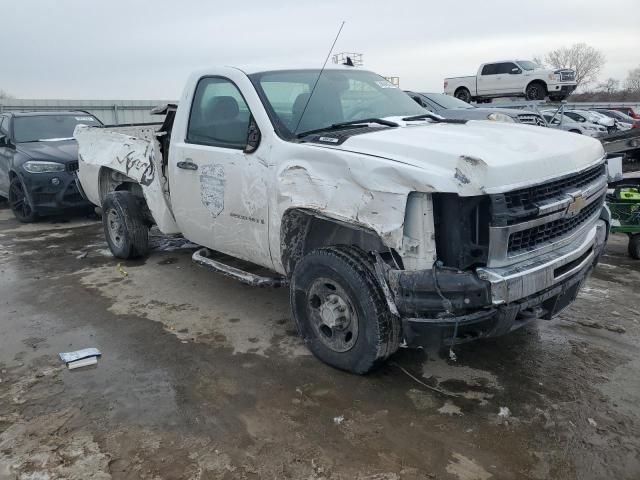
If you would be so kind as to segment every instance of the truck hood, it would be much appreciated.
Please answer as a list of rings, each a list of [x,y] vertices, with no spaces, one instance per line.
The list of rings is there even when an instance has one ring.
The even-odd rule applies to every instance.
[[[23,143],[17,144],[17,151],[35,160],[54,161],[65,163],[78,160],[78,143],[73,139],[64,139],[62,140],[55,140]]]
[[[424,170],[427,178],[433,178],[431,185],[445,186],[452,182],[456,188],[435,188],[441,191],[456,191],[462,195],[474,195],[486,193],[496,193],[538,183],[583,169],[600,161],[604,155],[603,147],[599,141],[580,135],[534,126],[501,123],[488,121],[470,121],[465,124],[431,123],[411,124],[350,137],[343,143],[332,148],[384,158]]]

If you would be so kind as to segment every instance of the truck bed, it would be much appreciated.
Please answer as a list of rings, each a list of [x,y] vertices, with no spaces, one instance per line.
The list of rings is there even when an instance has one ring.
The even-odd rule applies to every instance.
[[[78,142],[80,160],[79,179],[86,195],[92,203],[101,206],[103,194],[100,190],[100,181],[104,176],[104,169],[119,173],[130,182],[139,183],[152,215],[159,229],[165,233],[179,233],[171,208],[168,180],[164,173],[164,161],[160,139],[169,133],[161,130],[162,123],[145,123],[113,126],[91,127],[81,125],[76,128],[74,136]]]

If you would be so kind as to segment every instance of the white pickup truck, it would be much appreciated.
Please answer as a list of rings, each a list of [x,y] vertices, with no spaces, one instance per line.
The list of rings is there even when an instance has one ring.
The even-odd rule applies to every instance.
[[[569,96],[576,89],[575,72],[569,69],[560,69],[556,70],[546,69],[531,61],[521,60],[508,60],[481,64],[475,76],[444,78],[444,93],[453,96],[467,102],[475,101],[479,103],[490,102],[492,98],[513,96],[524,97],[528,100],[543,100],[548,96],[551,101],[560,101]]]
[[[377,74],[350,67],[333,65],[327,69],[270,70],[223,67],[202,70],[190,76],[177,107],[167,107],[163,126],[76,127],[80,156],[79,179],[86,198],[102,209],[104,230],[110,249],[116,257],[129,258],[148,253],[148,230],[153,224],[167,234],[178,233],[204,247],[194,253],[194,261],[253,285],[290,286],[291,308],[300,333],[312,353],[330,365],[363,374],[388,358],[401,345],[418,345],[436,338],[448,344],[507,333],[533,319],[549,319],[572,302],[603,251],[608,234],[609,217],[604,203],[606,176],[603,147],[596,140],[549,129],[485,121],[446,120],[423,109],[403,92]]]

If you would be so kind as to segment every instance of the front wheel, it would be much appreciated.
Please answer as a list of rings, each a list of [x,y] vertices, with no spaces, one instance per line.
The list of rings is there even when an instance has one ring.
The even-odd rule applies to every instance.
[[[110,249],[115,257],[125,259],[137,258],[147,255],[149,249],[148,238],[149,227],[144,219],[138,198],[129,192],[121,191],[116,191],[108,194],[103,201],[102,212],[102,219],[106,239]]]
[[[526,100],[544,100],[547,92],[545,87],[543,84],[534,82],[527,87],[526,92]]]
[[[9,204],[12,211],[17,220],[23,223],[31,223],[36,221],[38,216],[32,205],[23,182],[16,175],[10,182],[8,197]]]
[[[373,270],[373,266],[368,255],[357,247],[340,246],[317,249],[303,257],[293,271],[290,293],[292,311],[300,334],[311,352],[322,361],[334,367],[358,374],[365,374],[382,363],[399,348],[401,326],[399,319],[391,314],[381,287]]]

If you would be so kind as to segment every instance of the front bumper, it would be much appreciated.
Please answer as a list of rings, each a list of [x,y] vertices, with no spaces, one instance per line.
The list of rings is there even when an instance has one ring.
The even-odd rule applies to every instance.
[[[432,341],[435,333],[441,343],[452,343],[455,328],[457,323],[456,343],[505,334],[537,318],[550,319],[573,302],[581,286],[593,269],[604,249],[608,235],[609,221],[607,210],[603,210],[603,214],[584,236],[561,248],[515,265],[498,268],[478,268],[475,274],[467,272],[440,271],[437,275],[437,283],[442,295],[437,292],[432,271],[420,272],[410,272],[395,270],[388,272],[389,286],[403,324],[403,333],[408,344],[423,345]],[[451,303],[450,312],[445,312],[443,296]]]
[[[30,174],[32,173],[22,172],[21,178],[28,194],[34,210],[41,212],[50,212],[73,208],[91,207],[91,204],[83,198],[78,189],[73,173],[66,171],[63,172]],[[57,185],[54,183],[57,178]]]
[[[570,94],[576,89],[576,85],[551,84],[547,86],[548,93],[554,95],[559,94],[568,96]]]

